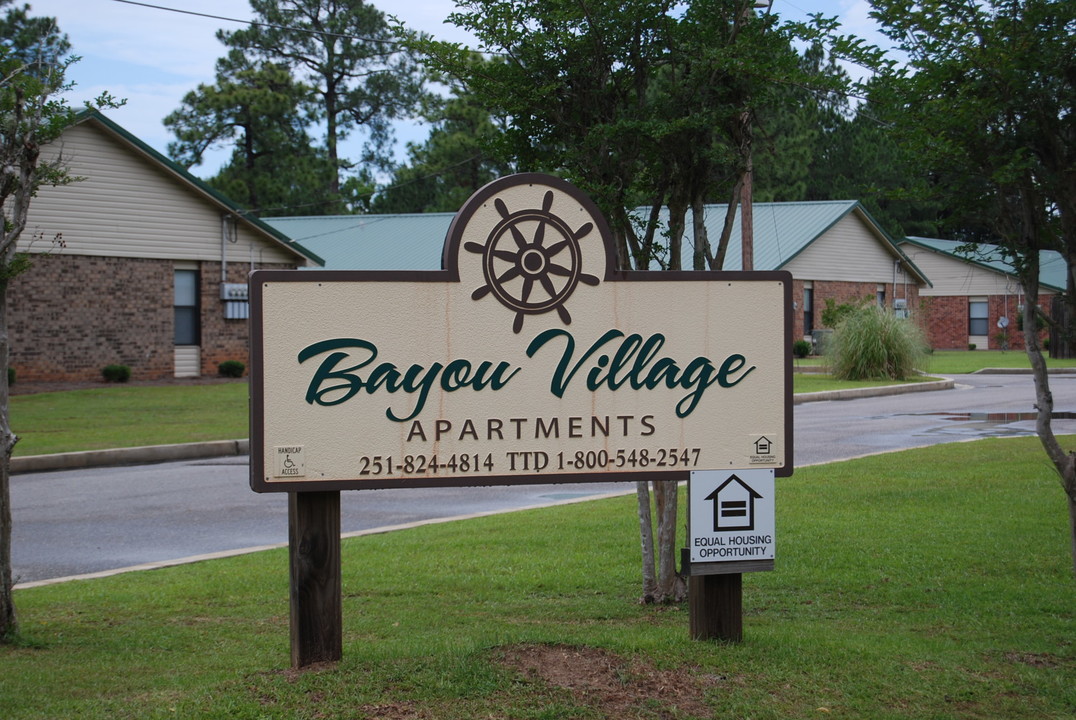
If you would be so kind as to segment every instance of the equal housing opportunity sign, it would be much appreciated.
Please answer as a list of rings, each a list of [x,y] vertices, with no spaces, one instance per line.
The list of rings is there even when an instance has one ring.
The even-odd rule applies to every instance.
[[[607,223],[590,199],[566,181],[537,173],[500,178],[474,194],[455,217],[445,240],[441,271],[256,271],[251,274],[251,487],[258,492],[287,491],[294,497],[349,489],[639,480],[686,480],[692,471],[758,468],[784,476],[792,473],[791,275],[786,272],[637,272],[616,270],[614,243]]]

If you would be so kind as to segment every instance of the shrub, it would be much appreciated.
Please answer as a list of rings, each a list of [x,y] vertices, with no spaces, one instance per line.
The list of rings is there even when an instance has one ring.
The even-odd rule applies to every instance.
[[[797,358],[806,358],[810,353],[812,348],[810,342],[801,339],[794,342],[792,348],[793,356]]]
[[[9,367],[7,372],[8,378],[8,383],[9,387],[15,384],[16,380],[16,371],[14,367]]]
[[[827,358],[832,374],[839,379],[854,380],[887,378],[904,379],[914,374],[926,358],[927,345],[919,327],[911,321],[897,317],[883,308],[866,304],[848,315],[835,330],[827,348]]]
[[[218,365],[218,374],[223,377],[238,378],[243,376],[245,369],[245,363],[235,360],[226,360]]]
[[[102,374],[106,382],[110,382],[123,383],[129,381],[131,374],[131,370],[127,365],[111,364],[103,368]]]
[[[873,304],[874,298],[867,296],[867,297],[847,303],[839,303],[833,298],[826,298],[824,301],[824,308],[821,314],[821,322],[823,327],[835,329],[846,319],[851,315],[868,304]]]
[[[977,345],[974,343],[969,343],[968,345],[968,349],[969,351],[973,351],[977,349]]]

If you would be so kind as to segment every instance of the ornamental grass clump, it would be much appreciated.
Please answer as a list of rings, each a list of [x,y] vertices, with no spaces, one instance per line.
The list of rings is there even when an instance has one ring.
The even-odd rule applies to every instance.
[[[846,380],[864,380],[886,378],[902,380],[916,374],[927,357],[928,351],[920,328],[911,320],[899,318],[885,309],[874,305],[859,307],[840,322],[827,345],[826,353],[830,371],[835,378]]]

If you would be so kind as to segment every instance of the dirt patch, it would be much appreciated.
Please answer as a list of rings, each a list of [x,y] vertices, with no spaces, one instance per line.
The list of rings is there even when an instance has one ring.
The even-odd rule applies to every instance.
[[[608,651],[594,648],[559,645],[519,645],[500,649],[495,656],[496,661],[516,671],[529,681],[542,683],[568,691],[575,702],[593,709],[610,718],[673,718],[711,715],[711,709],[704,701],[705,689],[724,681],[720,676],[700,675],[691,669],[659,670],[649,663],[639,660],[630,661]]]
[[[1047,653],[1036,653],[1010,652],[1005,654],[1005,658],[1010,661],[1033,667],[1048,668],[1053,668],[1064,664],[1065,660],[1060,656]]]
[[[366,705],[359,707],[360,717],[375,718],[379,720],[429,720],[432,716],[428,714],[426,710],[412,703],[389,702],[385,703]]]

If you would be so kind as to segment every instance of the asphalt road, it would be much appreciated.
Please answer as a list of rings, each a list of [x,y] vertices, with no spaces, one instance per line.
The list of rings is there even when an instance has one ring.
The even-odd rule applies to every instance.
[[[287,495],[280,493],[256,494],[249,489],[249,471],[246,456],[137,466],[15,475],[12,481],[14,571],[17,585],[234,551],[287,543]],[[1029,375],[957,375],[955,390],[800,404],[794,408],[796,467],[906,448],[992,436],[1033,435],[1034,389]],[[561,502],[599,494],[633,491],[633,483],[364,491],[342,492],[341,522],[344,533]],[[1076,411],[1076,374],[1051,377],[1056,411]],[[1076,433],[1076,420],[1055,420],[1058,433]]]

